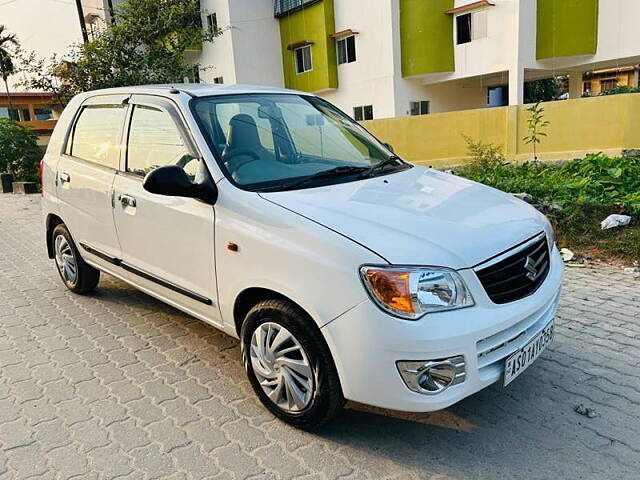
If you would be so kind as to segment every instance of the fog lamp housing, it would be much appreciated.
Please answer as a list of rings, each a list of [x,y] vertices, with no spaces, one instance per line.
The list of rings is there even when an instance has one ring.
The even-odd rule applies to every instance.
[[[404,382],[409,389],[417,393],[428,395],[435,395],[443,392],[451,386],[464,382],[466,374],[464,356],[456,356],[450,358],[434,360],[414,361],[397,361],[396,364],[399,372]]]

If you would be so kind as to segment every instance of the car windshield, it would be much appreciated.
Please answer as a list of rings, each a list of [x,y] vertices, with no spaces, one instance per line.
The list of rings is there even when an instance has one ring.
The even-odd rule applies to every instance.
[[[214,152],[226,174],[241,188],[256,191],[273,191],[294,188],[303,188],[357,180],[369,176],[386,174],[410,167],[364,129],[326,101],[315,97],[286,94],[249,94],[205,97],[192,101],[193,112],[210,147]]]

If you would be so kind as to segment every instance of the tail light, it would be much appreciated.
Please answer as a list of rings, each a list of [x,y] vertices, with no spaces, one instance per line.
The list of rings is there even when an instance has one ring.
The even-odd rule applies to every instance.
[[[40,178],[40,182],[41,196],[43,196],[44,192],[43,174],[44,172],[44,158],[40,160],[39,168]]]

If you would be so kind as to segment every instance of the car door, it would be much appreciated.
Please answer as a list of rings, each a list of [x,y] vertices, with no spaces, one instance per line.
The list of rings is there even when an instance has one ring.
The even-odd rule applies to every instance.
[[[120,259],[121,251],[114,224],[112,203],[113,183],[120,159],[122,134],[125,121],[127,108],[125,102],[129,95],[92,96],[82,104],[67,135],[65,147],[57,166],[56,179],[56,190],[62,216],[83,257],[88,261],[110,271],[114,268],[114,259]]]
[[[143,177],[152,169],[168,165],[179,165],[192,177],[201,169],[206,167],[176,106],[170,101],[161,97],[133,95],[129,101],[130,109],[127,122],[126,145],[119,171],[114,180],[114,216],[117,234],[122,248],[122,267],[126,270],[130,280],[141,288],[167,301],[210,323],[220,324],[220,315],[217,303],[214,248],[214,206],[196,199],[152,194],[143,188]]]

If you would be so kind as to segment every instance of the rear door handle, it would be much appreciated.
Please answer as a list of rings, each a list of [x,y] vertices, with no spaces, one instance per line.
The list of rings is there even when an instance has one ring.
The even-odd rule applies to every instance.
[[[123,207],[130,207],[135,208],[136,206],[136,200],[134,197],[124,194],[126,195],[121,195],[119,196],[119,200],[121,203]]]
[[[69,174],[65,172],[61,172],[59,175],[60,182],[61,184],[68,183],[70,182],[71,178]]]

